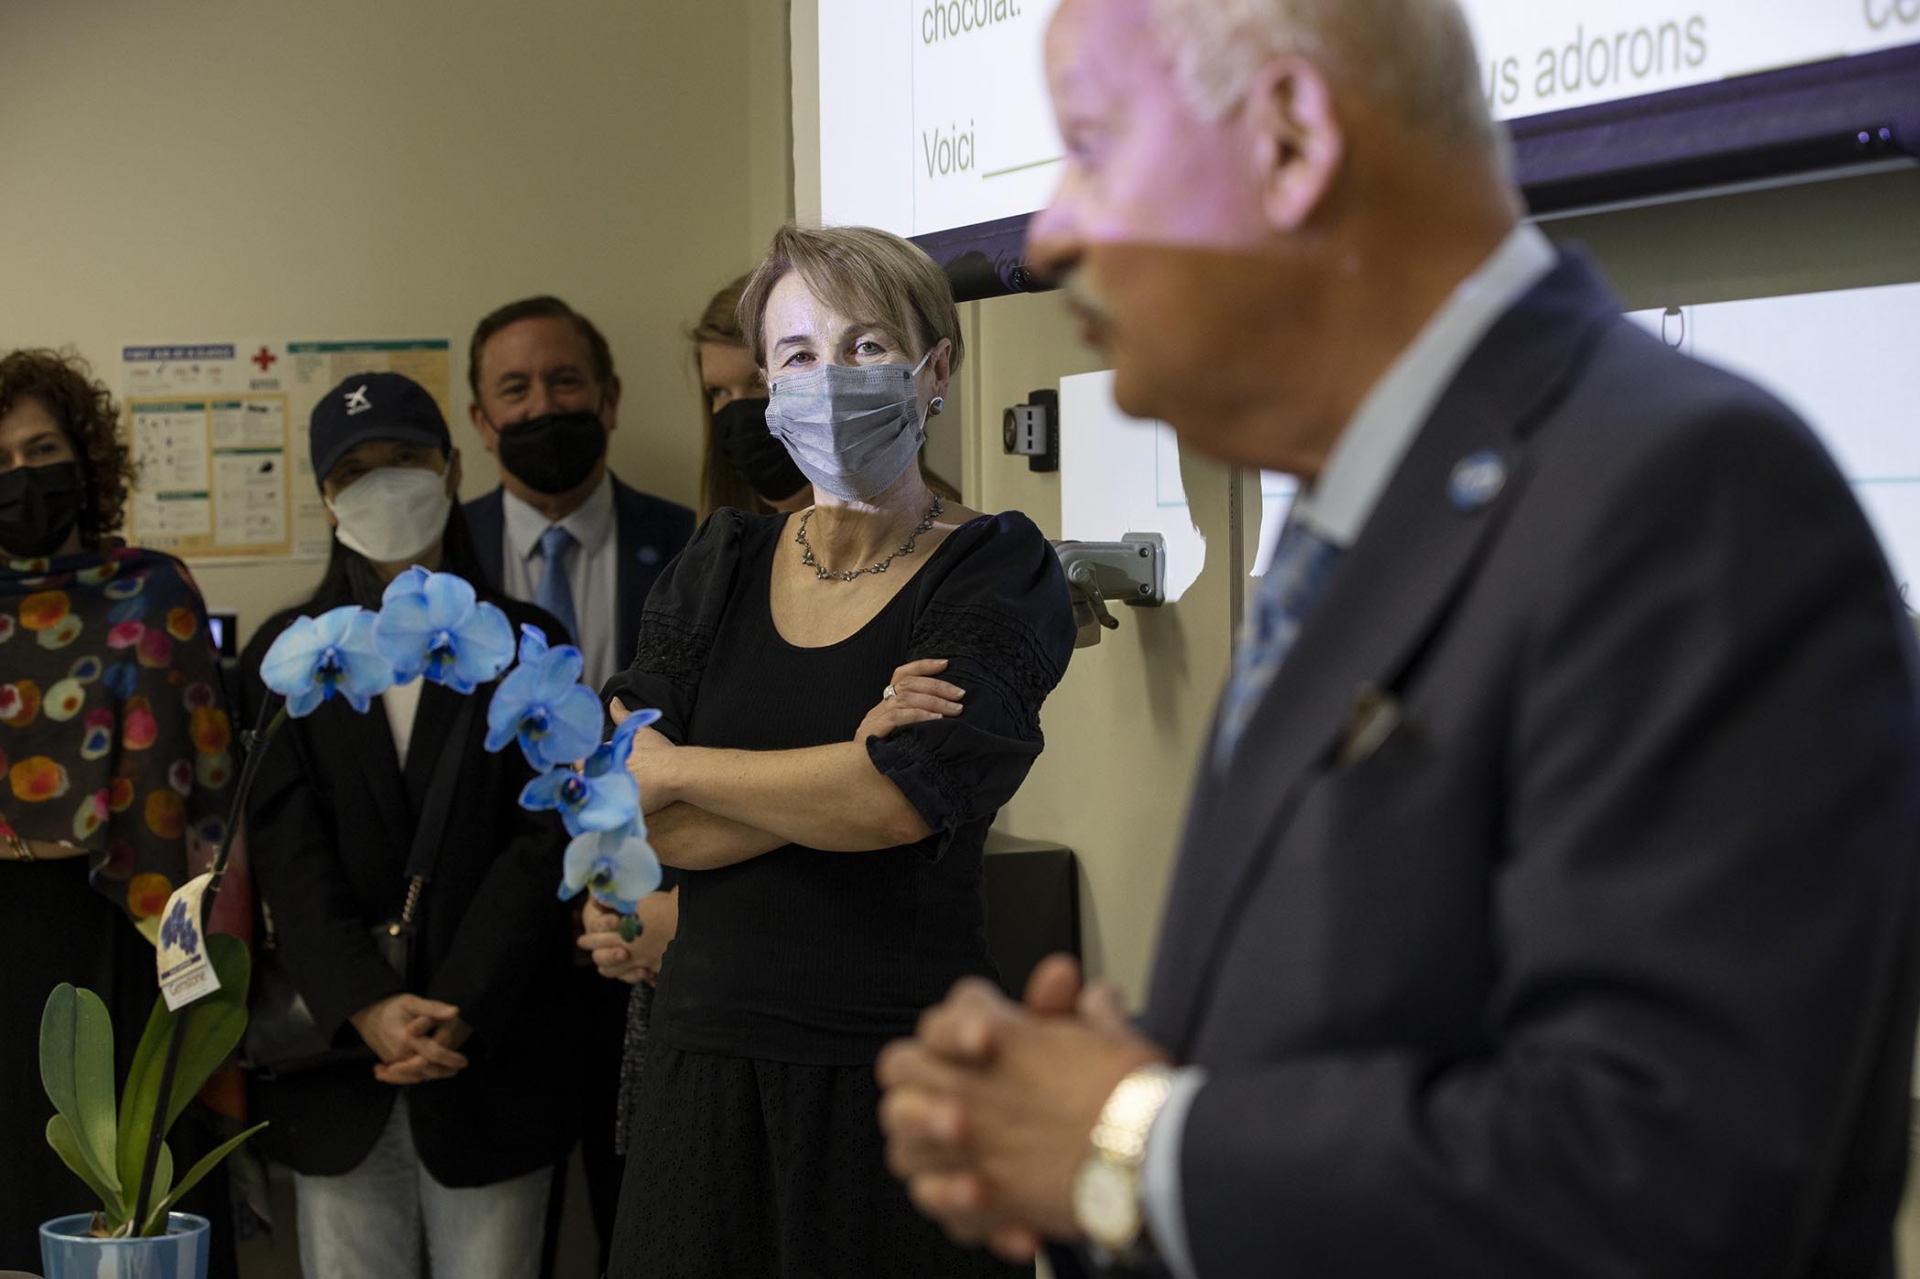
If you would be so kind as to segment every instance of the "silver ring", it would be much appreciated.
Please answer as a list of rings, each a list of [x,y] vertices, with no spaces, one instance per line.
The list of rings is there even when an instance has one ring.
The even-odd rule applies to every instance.
[[[883,700],[889,700],[895,698],[896,694],[895,687],[890,683],[885,688],[883,694]]]

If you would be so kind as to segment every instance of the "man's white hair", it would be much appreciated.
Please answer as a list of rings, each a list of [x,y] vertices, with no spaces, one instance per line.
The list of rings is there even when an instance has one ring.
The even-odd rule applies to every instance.
[[[1218,119],[1243,99],[1257,70],[1276,56],[1291,54],[1310,60],[1336,82],[1344,83],[1432,137],[1498,148],[1500,144],[1480,83],[1477,57],[1468,23],[1455,0],[1152,0],[1156,25],[1175,56],[1177,74],[1195,109],[1205,118]]]

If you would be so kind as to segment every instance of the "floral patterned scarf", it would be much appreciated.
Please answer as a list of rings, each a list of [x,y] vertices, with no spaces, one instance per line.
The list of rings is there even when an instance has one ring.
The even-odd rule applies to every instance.
[[[223,835],[235,766],[235,744],[203,603],[183,564],[157,551],[122,547],[40,560],[0,563],[0,835],[13,831],[27,839],[87,848],[92,854],[91,882],[152,939],[166,901],[178,884],[208,868]]]

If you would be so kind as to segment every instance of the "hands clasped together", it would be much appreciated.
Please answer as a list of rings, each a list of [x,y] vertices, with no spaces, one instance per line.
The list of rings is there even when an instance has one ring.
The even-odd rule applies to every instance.
[[[460,1051],[473,1031],[461,1020],[458,1007],[404,992],[378,1001],[350,1017],[355,1029],[380,1060],[373,1068],[375,1078],[386,1084],[408,1085],[452,1078],[470,1063]]]
[[[1143,1065],[1168,1061],[1165,1052],[1133,1031],[1117,988],[1109,984],[1085,985],[1077,962],[1055,955],[1035,969],[1022,1004],[1011,1001],[984,980],[968,979],[922,1016],[915,1037],[888,1045],[876,1065],[884,1094],[880,1111],[891,1170],[906,1183],[913,1202],[960,1244],[985,1244],[1004,1259],[1021,1263],[1034,1257],[1044,1240],[1070,1241],[1080,1237],[1072,1206],[1073,1184],[1101,1110],[1120,1080]]]
[[[582,933],[575,944],[590,957],[600,976],[632,985],[643,981],[651,985],[656,983],[665,951],[678,929],[678,890],[653,893],[639,902],[637,911],[642,930],[632,942],[625,941],[620,934],[621,915],[588,897],[582,912]]]

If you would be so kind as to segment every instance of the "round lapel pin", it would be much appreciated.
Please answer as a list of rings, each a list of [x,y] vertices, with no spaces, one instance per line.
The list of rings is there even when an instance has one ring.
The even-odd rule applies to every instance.
[[[1455,464],[1449,480],[1449,499],[1456,509],[1463,512],[1473,512],[1484,508],[1493,502],[1504,488],[1509,472],[1503,457],[1492,451],[1481,451],[1468,456]]]

